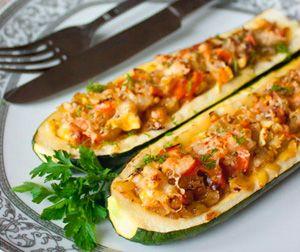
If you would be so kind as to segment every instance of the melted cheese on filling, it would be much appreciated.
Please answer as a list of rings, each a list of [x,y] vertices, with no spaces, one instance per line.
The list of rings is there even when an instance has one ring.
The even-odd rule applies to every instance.
[[[95,148],[100,148],[103,144],[116,142],[121,139],[125,138],[129,135],[164,129],[171,124],[176,125],[173,116],[178,110],[198,96],[216,86],[220,87],[238,76],[239,72],[247,67],[255,66],[256,62],[267,59],[281,53],[287,53],[290,41],[290,31],[288,27],[281,26],[276,23],[262,19],[256,27],[240,29],[227,36],[218,36],[209,39],[204,42],[168,55],[160,55],[151,63],[145,67],[137,68],[105,86],[94,84],[87,93],[79,93],[74,96],[71,102],[64,103],[58,109],[62,116],[52,121],[56,136],[62,139],[72,146],[84,145]]]
[[[191,137],[186,142],[174,139],[154,155],[146,155],[143,160],[138,166],[135,172],[125,179],[119,180],[113,184],[114,189],[137,202],[149,210],[170,218],[191,217],[207,211],[231,192],[243,190],[253,191],[256,186],[262,188],[269,180],[270,174],[278,174],[280,167],[272,162],[276,160],[286,161],[296,155],[299,147],[300,131],[300,68],[289,71],[283,76],[269,83],[266,89],[256,92],[252,92],[247,98],[247,102],[229,110],[221,115],[214,111],[210,111],[208,119],[209,123],[206,130],[202,131],[200,126],[194,125]]]

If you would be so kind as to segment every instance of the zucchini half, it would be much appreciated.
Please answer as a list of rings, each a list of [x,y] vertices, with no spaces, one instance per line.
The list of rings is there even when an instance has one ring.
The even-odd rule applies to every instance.
[[[264,12],[248,22],[243,27],[251,29],[260,25],[262,18],[271,22],[275,22],[279,25],[289,27],[291,31],[289,48],[289,53],[279,53],[267,60],[261,61],[254,65],[241,70],[240,74],[229,82],[221,86],[217,84],[207,91],[186,104],[178,111],[173,116],[174,120],[162,130],[152,130],[146,133],[129,136],[112,145],[111,143],[104,144],[99,148],[94,150],[99,159],[105,165],[109,165],[110,167],[117,166],[124,163],[135,154],[138,149],[140,149],[153,140],[167,131],[173,129],[206,109],[221,100],[228,96],[255,78],[283,61],[292,54],[296,52],[300,49],[300,25],[295,21],[288,20],[281,12],[271,9]],[[51,126],[50,121],[61,116],[59,112],[54,112],[41,124],[33,138],[33,151],[41,158],[45,155],[52,155],[54,150],[62,149],[68,151],[74,158],[78,158],[78,149],[71,146],[62,139],[56,136],[55,132]],[[155,68],[155,63],[149,62],[140,67],[145,70]],[[226,37],[242,28],[238,28],[234,30],[220,35]]]
[[[206,230],[210,227],[222,222],[227,219],[260,196],[287,176],[300,167],[299,163],[300,159],[300,144],[293,140],[290,141],[286,148],[277,157],[273,163],[269,163],[262,167],[257,171],[249,175],[249,180],[245,181],[240,191],[231,192],[215,205],[211,207],[208,211],[195,217],[174,219],[162,216],[145,209],[138,202],[133,202],[114,189],[114,183],[121,179],[124,180],[130,176],[143,161],[144,155],[156,155],[165,145],[173,140],[182,144],[210,127],[209,113],[214,110],[220,115],[237,110],[240,106],[249,102],[249,95],[263,90],[271,85],[277,78],[282,76],[292,69],[300,69],[300,57],[285,66],[261,79],[256,83],[224,101],[193,119],[173,132],[171,136],[165,136],[155,143],[143,150],[131,160],[120,174],[113,182],[111,188],[111,195],[108,199],[108,207],[110,219],[117,233],[122,236],[130,240],[145,244],[159,244],[193,236]],[[248,181],[252,186],[248,188]]]

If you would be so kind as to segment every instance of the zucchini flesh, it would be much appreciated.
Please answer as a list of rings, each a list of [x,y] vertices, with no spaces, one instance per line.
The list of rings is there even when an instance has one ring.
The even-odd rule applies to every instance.
[[[145,244],[158,244],[186,238],[194,236],[204,231],[213,226],[226,220],[249,204],[299,168],[300,154],[300,145],[296,143],[295,148],[290,149],[289,145],[279,153],[275,161],[268,165],[273,165],[279,167],[278,171],[270,170],[270,166],[264,165],[259,169],[260,173],[254,173],[255,184],[254,188],[250,189],[246,187],[237,192],[231,192],[215,205],[210,208],[207,212],[196,217],[173,219],[159,215],[144,208],[137,203],[131,201],[120,193],[115,190],[113,186],[114,182],[120,180],[126,180],[136,169],[146,155],[154,155],[159,152],[165,144],[171,140],[185,135],[193,138],[195,134],[205,130],[205,124],[210,112],[214,111],[224,113],[234,111],[236,107],[247,103],[249,95],[265,90],[269,85],[274,83],[278,78],[282,77],[291,70],[296,69],[300,70],[300,58],[294,60],[287,65],[263,78],[256,83],[217,105],[209,110],[198,116],[173,132],[171,137],[165,137],[153,144],[149,146],[132,159],[118,177],[113,182],[111,189],[111,195],[108,201],[108,208],[111,221],[117,233],[122,236],[130,240]],[[208,219],[209,214],[218,212],[218,215]],[[262,178],[265,173],[268,176]]]
[[[283,53],[278,53],[269,59],[259,62],[252,67],[248,67],[242,70],[238,76],[229,82],[220,87],[216,85],[204,93],[195,98],[190,102],[185,105],[178,111],[174,114],[174,118],[179,125],[187,121],[196,115],[214,104],[227,97],[250,81],[269,70],[276,65],[284,61],[291,54]],[[120,166],[130,159],[137,151],[154,141],[160,136],[167,131],[176,128],[178,125],[171,124],[164,129],[158,130],[154,130],[134,136],[129,136],[121,140],[115,145],[105,144],[99,149],[94,150],[102,163],[111,167],[116,166]],[[51,128],[48,123],[53,119],[60,116],[56,111],[46,119],[39,127],[33,139],[33,150],[41,158],[45,155],[53,155],[53,150],[62,149],[68,151],[74,158],[78,158],[78,150],[59,138]],[[289,53],[293,54],[300,49],[300,28],[298,23],[287,19],[280,12],[273,10],[268,10],[252,20],[244,26],[251,27],[260,22],[262,18],[272,22],[275,22],[281,25],[289,27],[291,31],[291,38],[289,48]],[[236,30],[223,35],[228,36]],[[140,67],[147,68],[150,63]]]

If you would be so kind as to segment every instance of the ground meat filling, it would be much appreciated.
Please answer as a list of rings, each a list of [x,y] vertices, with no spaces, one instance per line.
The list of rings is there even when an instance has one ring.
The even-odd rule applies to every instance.
[[[209,116],[211,123],[209,129],[199,135],[195,135],[192,141],[188,144],[168,144],[156,155],[146,155],[140,167],[127,179],[116,184],[116,189],[121,192],[126,192],[130,188],[131,196],[146,208],[161,215],[176,218],[193,216],[206,211],[221,200],[231,190],[238,191],[240,188],[230,186],[231,181],[238,178],[246,178],[263,165],[274,161],[282,150],[293,141],[298,145],[300,138],[300,112],[299,108],[300,94],[300,69],[292,70],[283,77],[279,79],[262,92],[252,94],[249,98],[249,104],[245,105],[231,113],[220,115],[212,111]]]
[[[267,59],[278,53],[287,53],[290,38],[289,29],[262,19],[259,27],[255,29],[242,29],[227,37],[218,36],[209,39],[202,43],[169,55],[158,55],[149,69],[136,68],[124,76],[106,85],[92,84],[88,86],[88,92],[76,94],[71,101],[60,106],[58,110],[62,116],[52,122],[57,136],[75,147],[82,145],[95,148],[100,147],[105,143],[115,143],[119,140],[130,135],[156,130],[164,129],[167,124],[174,123],[171,116],[186,103],[216,85],[224,85],[238,75],[240,71],[246,67],[254,65],[257,61]]]

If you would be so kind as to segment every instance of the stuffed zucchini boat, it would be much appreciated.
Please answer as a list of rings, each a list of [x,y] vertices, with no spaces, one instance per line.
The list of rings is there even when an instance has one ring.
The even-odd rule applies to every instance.
[[[168,55],[159,55],[151,62],[136,68],[106,85],[94,83],[88,86],[87,92],[75,94],[72,101],[64,103],[41,124],[34,137],[33,142],[33,149],[41,158],[43,154],[51,155],[54,150],[63,149],[72,154],[74,158],[78,157],[78,146],[84,145],[94,150],[97,156],[104,158],[114,156],[119,157],[112,162],[122,161],[122,157],[128,158],[132,152],[167,131],[186,121],[205,109],[229,95],[259,75],[281,62],[300,48],[300,30],[298,22],[289,20],[276,10],[268,10],[241,27],[232,31],[209,39],[204,42]]]
[[[129,162],[125,168],[113,182],[111,186],[111,195],[108,201],[109,217],[117,233],[125,238],[145,244],[158,244],[188,237],[199,233],[231,216],[299,167],[300,155],[300,57],[283,68],[268,75],[256,83],[193,119],[173,132],[171,136],[165,136],[142,151]]]

